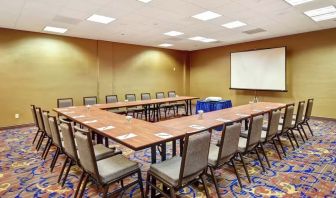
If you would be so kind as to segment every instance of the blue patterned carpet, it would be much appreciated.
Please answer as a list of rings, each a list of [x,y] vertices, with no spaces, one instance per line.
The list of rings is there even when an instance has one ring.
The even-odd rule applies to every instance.
[[[311,125],[314,131],[315,136],[310,138],[305,144],[301,142],[301,147],[295,151],[291,151],[291,147],[289,147],[289,142],[285,142],[286,149],[289,149],[287,158],[279,160],[275,151],[269,146],[265,147],[273,168],[267,168],[267,173],[262,173],[259,164],[252,155],[247,159],[249,172],[253,182],[249,184],[240,163],[239,166],[239,172],[242,177],[244,188],[240,188],[233,172],[233,168],[229,166],[225,166],[220,170],[216,171],[220,184],[220,188],[222,197],[336,197],[336,122],[328,121],[310,121]],[[72,168],[65,187],[61,188],[56,181],[64,159],[63,157],[59,158],[57,166],[52,174],[49,170],[50,162],[54,152],[53,148],[45,162],[41,158],[41,151],[37,153],[35,149],[31,144],[36,128],[22,128],[18,129],[0,131],[0,197],[71,197],[74,189],[77,185],[80,173],[77,167]],[[143,171],[143,179],[146,175],[146,171],[149,167],[150,153],[149,149],[138,152],[134,152],[115,144],[118,147],[123,150],[124,154],[133,160],[139,162]],[[205,197],[202,187],[190,186],[180,191],[179,196],[188,197]],[[99,194],[95,185],[91,184],[85,193],[85,197],[98,197]],[[131,188],[125,193],[124,197],[139,197],[139,193],[138,186]],[[209,178],[208,183],[212,197],[216,197],[215,190]],[[214,143],[218,139],[220,132],[214,132],[213,137]],[[168,151],[170,151],[170,145],[168,145]],[[117,187],[113,186],[110,191]]]

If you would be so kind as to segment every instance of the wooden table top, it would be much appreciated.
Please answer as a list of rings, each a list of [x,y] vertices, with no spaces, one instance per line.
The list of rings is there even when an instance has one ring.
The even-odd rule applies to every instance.
[[[190,100],[199,99],[198,97],[186,96],[179,96],[177,97],[168,98],[156,99],[144,100],[134,101],[130,101],[126,102],[122,101],[113,103],[103,104],[92,105],[100,109],[109,109],[127,107],[132,107],[145,105],[160,104],[172,102],[176,102]]]
[[[187,132],[199,131],[201,128],[205,129],[209,129],[214,128],[218,126],[222,126],[224,123],[228,123],[238,121],[249,117],[253,114],[259,113],[263,113],[280,108],[285,107],[286,104],[265,102],[258,103],[248,104],[230,108],[209,112],[203,114],[201,119],[199,114],[193,115],[154,123],[154,125],[167,127],[176,129],[177,130],[181,130]]]
[[[63,108],[55,108],[54,111],[78,123],[87,127],[103,136],[107,137],[133,150],[139,150],[165,142],[184,137],[187,132],[196,131],[213,128],[222,125],[226,122],[236,121],[250,116],[251,114],[264,112],[286,106],[285,104],[277,103],[271,103],[263,102],[252,104],[244,105],[222,110],[205,113],[203,115],[203,119],[199,119],[199,115],[194,115],[163,121],[156,123],[152,123],[137,119],[127,120],[125,116],[102,110],[99,105],[88,107],[82,106]],[[187,100],[183,97],[177,97],[183,100]],[[203,127],[202,129],[197,127]]]

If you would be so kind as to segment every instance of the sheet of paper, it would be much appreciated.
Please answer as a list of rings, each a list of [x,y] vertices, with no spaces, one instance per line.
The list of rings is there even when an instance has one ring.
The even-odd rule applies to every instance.
[[[248,117],[250,115],[237,113],[236,115],[239,116],[244,117]]]
[[[138,135],[131,133],[127,133],[129,134],[122,135],[117,137],[118,139],[123,140],[129,139],[137,136]]]
[[[115,128],[114,126],[105,126],[107,127],[102,127],[98,128],[98,130],[103,131],[109,130]]]
[[[173,137],[173,135],[166,133],[161,132],[161,133],[154,134],[156,135],[156,136],[163,139],[167,139]]]
[[[199,125],[190,125],[189,127],[199,130],[205,129],[206,127]]]
[[[61,113],[68,114],[72,114],[76,112],[72,111],[69,111],[67,112],[63,112]]]
[[[216,121],[225,122],[231,122],[233,120],[229,120],[221,118],[217,118]]]
[[[92,123],[96,123],[98,121],[96,120],[92,120],[88,121],[84,121],[83,123],[88,124]]]

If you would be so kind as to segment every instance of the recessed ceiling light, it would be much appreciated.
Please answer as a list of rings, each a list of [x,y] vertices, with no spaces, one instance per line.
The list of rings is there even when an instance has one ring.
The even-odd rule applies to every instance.
[[[164,43],[159,45],[161,47],[169,47],[174,45],[168,43]]]
[[[44,29],[44,31],[51,32],[60,33],[64,33],[69,29],[63,28],[54,27],[50,26],[46,26]]]
[[[314,0],[285,0],[285,1],[293,6],[294,6],[306,3],[313,1]]]
[[[217,40],[209,38],[198,36],[194,37],[189,38],[189,40],[199,41],[207,43],[212,42],[218,41]]]
[[[336,18],[336,12],[332,12],[332,13],[325,14],[317,16],[311,17],[313,20],[317,22],[331,19]]]
[[[246,26],[246,24],[240,21],[232,21],[234,22],[230,22],[222,25],[222,26],[227,28],[232,29],[244,26]]]
[[[205,21],[213,19],[221,16],[221,15],[214,12],[208,11],[204,12],[203,12],[199,14],[192,16],[194,18]]]
[[[334,12],[336,12],[336,8],[333,6],[329,6],[325,7],[317,9],[311,10],[304,12],[304,14],[310,17],[319,16],[319,15],[328,14]]]
[[[142,2],[144,3],[147,3],[151,1],[152,0],[137,0]]]
[[[188,39],[190,40],[199,41],[207,39],[207,38],[199,36],[195,36],[197,37],[192,37]]]
[[[185,34],[184,33],[176,31],[172,31],[164,33],[164,35],[173,36],[177,36]]]
[[[218,41],[215,39],[207,38],[200,41],[203,42],[208,43]]]
[[[108,17],[100,15],[97,15],[95,14],[93,15],[86,20],[99,23],[107,24],[117,19],[109,17]]]

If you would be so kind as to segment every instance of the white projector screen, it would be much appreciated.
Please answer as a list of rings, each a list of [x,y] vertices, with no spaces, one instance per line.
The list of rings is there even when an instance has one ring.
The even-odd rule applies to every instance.
[[[286,47],[279,48],[265,49],[260,50],[240,52],[231,53],[231,89],[238,89],[261,90],[286,91]]]

